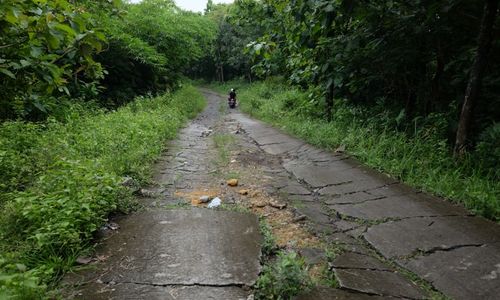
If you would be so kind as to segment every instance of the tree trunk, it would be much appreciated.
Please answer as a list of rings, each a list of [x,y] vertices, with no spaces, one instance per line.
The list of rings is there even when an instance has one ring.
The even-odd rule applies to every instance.
[[[332,117],[333,109],[334,87],[334,84],[332,83],[328,86],[327,91],[325,96],[326,106],[326,116],[328,121],[331,121]]]
[[[499,0],[486,0],[483,12],[483,16],[480,27],[479,33],[477,50],[472,67],[465,94],[458,126],[454,151],[455,156],[461,157],[465,152],[468,144],[468,140],[473,113],[473,109],[477,100],[479,94],[482,76],[485,68],[487,65],[487,59],[488,53],[491,47],[493,28],[497,12],[498,4]]]
[[[223,83],[224,83],[224,70],[223,65],[220,65],[220,77],[221,75],[220,80],[221,78],[220,82]]]

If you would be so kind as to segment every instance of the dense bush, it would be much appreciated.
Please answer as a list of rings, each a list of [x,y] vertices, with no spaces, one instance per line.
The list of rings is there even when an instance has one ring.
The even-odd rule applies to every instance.
[[[177,130],[187,118],[195,115],[203,106],[202,96],[193,87],[187,86],[174,95],[166,95],[154,98],[140,97],[128,105],[110,113],[100,112],[88,115],[75,113],[68,117],[65,123],[52,120],[44,124],[16,122],[6,122],[0,125],[0,152],[1,196],[0,205],[3,211],[0,222],[0,299],[12,292],[11,288],[25,289],[36,288],[36,283],[49,281],[70,267],[78,253],[85,247],[110,212],[128,210],[132,192],[122,185],[125,177],[131,177],[140,183],[148,180],[152,162],[165,147],[164,141],[174,137]]]
[[[398,127],[398,113],[390,111],[382,104],[369,109],[362,106],[354,106],[345,101],[336,100],[331,122],[319,117],[321,108],[307,102],[307,92],[283,84],[262,82],[248,86],[241,82],[232,82],[217,88],[225,93],[230,87],[241,87],[238,94],[242,109],[252,115],[269,122],[318,146],[332,150],[344,144],[348,152],[367,164],[391,175],[411,185],[463,204],[470,210],[493,220],[500,220],[500,180],[497,167],[500,163],[498,152],[498,126],[494,126],[482,137],[477,150],[460,161],[453,159],[445,134],[447,125],[443,116],[434,114],[426,118],[421,118],[415,121],[412,127]]]

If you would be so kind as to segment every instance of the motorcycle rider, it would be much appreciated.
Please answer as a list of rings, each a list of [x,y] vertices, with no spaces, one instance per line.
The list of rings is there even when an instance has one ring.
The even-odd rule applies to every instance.
[[[234,88],[231,88],[231,89],[229,93],[229,98],[232,99],[236,99],[236,93]]]
[[[234,108],[236,105],[236,93],[234,88],[232,88],[229,93],[228,103],[229,103],[230,108]]]

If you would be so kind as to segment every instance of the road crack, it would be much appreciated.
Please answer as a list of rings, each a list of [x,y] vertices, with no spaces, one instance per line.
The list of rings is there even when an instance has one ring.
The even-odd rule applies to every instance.
[[[458,249],[465,248],[475,247],[477,248],[485,246],[488,243],[473,243],[469,244],[461,244],[447,247],[443,246],[437,246],[426,250],[418,249],[407,255],[401,256],[392,259],[397,260],[410,260],[425,256],[428,256],[434,254],[438,252],[450,252]]]
[[[103,282],[103,284],[109,285],[126,284],[130,284],[147,286],[164,287],[212,287],[219,288],[232,287],[236,287],[241,288],[248,287],[246,284],[240,283],[214,284],[196,283],[153,283],[149,282],[127,281],[121,281],[117,282],[113,281]]]

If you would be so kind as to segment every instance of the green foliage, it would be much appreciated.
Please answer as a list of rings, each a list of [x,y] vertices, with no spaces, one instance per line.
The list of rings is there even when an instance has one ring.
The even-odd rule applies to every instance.
[[[307,272],[305,261],[294,252],[286,253],[281,251],[273,263],[264,267],[255,285],[255,298],[259,300],[264,299],[274,300],[289,299],[310,287],[311,281]]]
[[[183,74],[191,72],[204,57],[210,53],[215,35],[215,23],[201,15],[180,10],[172,1],[162,0],[147,0],[137,4],[129,4],[121,7],[122,13],[110,18],[107,14],[101,14],[99,18],[109,37],[109,48],[97,58],[105,67],[110,74],[101,82],[105,88],[103,93],[108,102],[111,97],[110,106],[121,105],[131,95],[154,93],[169,89],[177,88],[177,83]]]
[[[50,113],[57,101],[55,97],[60,97],[69,94],[69,89],[72,84],[86,83],[90,84],[103,77],[104,72],[100,64],[94,61],[93,54],[103,50],[106,39],[103,33],[97,30],[93,30],[92,16],[86,12],[84,7],[65,0],[49,1],[15,0],[13,1],[0,1],[0,119],[20,117],[35,119],[43,117]]]
[[[34,274],[33,270],[29,271],[25,265],[0,256],[0,270],[3,270],[0,274],[0,299],[42,299],[40,292],[45,290],[45,286],[39,285],[39,278]]]
[[[397,120],[399,127],[411,127],[416,117],[426,119],[433,113],[446,117],[445,135],[450,142],[456,130],[458,114],[457,110],[464,98],[464,94],[477,45],[479,25],[483,11],[483,2],[471,0],[419,1],[394,1],[378,0],[363,2],[349,0],[329,1],[289,0],[275,1],[265,0],[261,1],[239,0],[228,10],[225,25],[220,27],[220,35],[230,42],[222,45],[230,48],[218,54],[227,63],[232,59],[249,64],[254,74],[260,77],[283,76],[292,84],[308,91],[309,101],[320,108],[320,115],[327,118],[331,117],[334,98],[346,99],[351,103],[372,106],[383,102],[387,110],[397,111],[392,121]],[[495,39],[488,57],[488,67],[484,75],[480,98],[475,106],[469,143],[476,144],[480,135],[494,122],[498,122],[500,114],[498,92],[500,85],[500,39]],[[231,77],[244,76],[251,79],[247,66],[232,69]],[[496,28],[500,25],[497,17]]]
[[[260,218],[259,223],[260,232],[263,237],[262,250],[262,254],[264,257],[268,257],[273,254],[276,250],[277,249],[276,242],[268,223],[266,222],[264,218]]]
[[[344,248],[340,245],[336,244],[326,248],[325,252],[327,263],[323,268],[320,280],[320,284],[331,287],[335,288],[339,288],[339,283],[335,274],[332,267],[333,263],[338,256],[344,252]]]
[[[445,118],[437,114],[414,120],[413,127],[409,131],[405,129],[398,130],[394,124],[397,114],[387,110],[383,104],[369,108],[350,105],[347,101],[337,100],[334,107],[334,112],[330,123],[312,112],[315,110],[305,101],[307,93],[283,84],[269,83],[260,83],[240,88],[238,96],[242,110],[282,128],[287,131],[302,138],[312,144],[332,150],[341,145],[345,146],[348,152],[370,166],[389,174],[413,186],[460,203],[474,212],[496,221],[500,220],[500,188],[497,168],[499,161],[495,160],[496,154],[496,127],[492,126],[488,134],[483,137],[476,153],[458,162],[453,159],[450,148],[443,134],[446,130]],[[218,89],[224,92],[231,87],[242,83],[230,83]],[[302,103],[303,106],[289,105],[289,99],[293,99],[293,103]],[[305,107],[306,114],[300,107]]]
[[[88,101],[100,100],[100,104],[108,108],[115,108],[126,103],[136,95],[145,95],[149,93],[159,93],[177,88],[182,75],[199,67],[198,62],[212,53],[216,30],[215,22],[211,19],[195,13],[183,11],[176,7],[173,1],[163,0],[147,0],[137,4],[123,3],[119,0],[111,1],[97,1],[85,0],[79,1],[59,0],[55,1],[13,0],[15,1],[0,1],[0,119],[44,120],[59,113],[59,107],[81,100]]]
[[[29,284],[36,288],[32,274],[39,275],[41,282],[47,282],[58,277],[71,266],[77,254],[84,249],[97,229],[102,225],[109,213],[116,211],[128,211],[131,203],[131,191],[121,184],[125,177],[131,177],[140,182],[146,182],[150,176],[150,165],[163,149],[165,140],[173,138],[187,117],[192,117],[203,108],[204,103],[202,95],[191,86],[187,86],[172,96],[168,94],[153,98],[139,97],[128,105],[110,113],[97,112],[91,115],[72,115],[65,124],[52,119],[45,124],[6,122],[0,125],[1,164],[0,171],[2,182],[0,204],[4,212],[0,218],[0,249],[2,253],[10,253],[11,259],[3,262],[0,277],[10,280],[7,288]],[[24,264],[29,272],[16,274],[12,268],[13,261]]]

